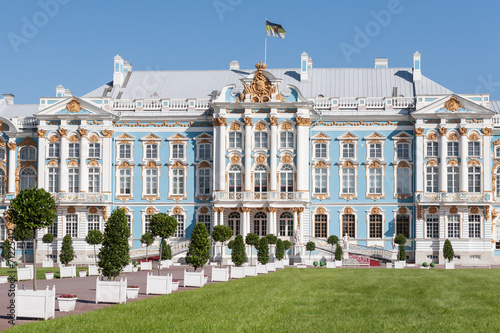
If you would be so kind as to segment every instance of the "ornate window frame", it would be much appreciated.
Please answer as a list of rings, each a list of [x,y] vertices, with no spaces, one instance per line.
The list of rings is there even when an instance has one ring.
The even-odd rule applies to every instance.
[[[468,174],[467,188],[469,193],[483,193],[484,191],[484,178],[483,180],[484,167],[483,163],[482,163],[476,159],[472,158],[474,159],[470,159],[467,163],[467,176]],[[480,168],[479,172],[480,178],[479,176],[480,184],[480,190],[479,192],[471,191],[469,189],[469,168],[471,167],[478,167]]]
[[[387,137],[377,132],[373,132],[373,133],[365,137],[364,138],[364,139],[366,143],[366,160],[369,161],[373,161],[375,160],[380,161],[384,161],[385,157],[385,142],[387,138]],[[380,144],[381,146],[381,156],[379,157],[371,157],[370,154],[371,146],[376,144]]]
[[[253,123],[251,127],[252,131],[252,139],[251,137],[252,145],[252,151],[257,152],[261,152],[266,153],[270,148],[271,132],[269,126],[265,121],[261,120],[258,121]],[[266,147],[256,147],[255,144],[255,138],[257,133],[265,133],[266,135]]]
[[[236,165],[240,168],[241,180],[241,191],[234,191],[230,193],[237,193],[242,192],[244,191],[245,177],[245,169],[240,157],[236,154],[232,156],[230,160],[231,162],[227,164],[225,174],[225,186],[226,192],[230,192],[229,186],[231,167]]]
[[[473,129],[468,132],[467,139],[467,157],[471,159],[482,159],[484,155],[483,150],[483,145],[484,141],[483,138],[483,134],[478,131],[479,130]],[[469,143],[471,143],[472,142],[479,142],[479,156],[473,156],[469,155]],[[486,148],[489,149],[489,148],[490,147]]]
[[[195,183],[196,188],[195,189],[195,197],[200,200],[202,201],[206,201],[210,200],[212,191],[213,179],[212,165],[207,161],[202,161],[202,162],[194,164],[195,168],[196,177],[195,178]],[[202,170],[209,170],[209,192],[208,194],[199,192],[200,186],[200,182],[199,184],[200,178],[198,173]]]
[[[319,206],[312,210],[311,223],[312,221],[312,234],[316,237],[315,229],[316,221],[316,216],[319,215],[325,215],[327,216],[326,227],[326,238],[328,238],[330,234],[330,223],[331,219],[330,214],[330,210],[328,210],[324,207],[323,206]]]
[[[88,188],[86,189],[80,189],[85,191],[88,193],[98,193],[102,192],[103,178],[103,169],[101,165],[94,158],[87,163],[87,169],[88,167],[87,174],[87,184]],[[96,191],[90,192],[90,177],[91,175],[89,170],[93,168],[97,168],[98,170],[99,182],[98,191]]]
[[[214,153],[213,144],[213,138],[210,134],[206,133],[202,133],[194,138],[196,146],[195,160],[196,162],[207,161],[212,161],[213,159],[213,151]],[[205,144],[209,145],[210,151],[210,158],[208,159],[200,157],[200,152],[199,150],[201,145],[203,145]]]
[[[358,238],[358,225],[357,225],[359,221],[358,211],[351,207],[351,206],[347,206],[342,209],[338,211],[339,225],[339,237],[340,239],[344,236],[343,231],[343,215],[354,215],[354,231],[355,237],[352,238],[356,239]]]
[[[446,155],[447,158],[455,159],[460,157],[460,134],[455,130],[450,130],[447,135]],[[449,155],[449,151],[448,149],[449,143],[457,143],[458,145],[458,154],[456,155]]]
[[[430,130],[424,138],[424,149],[425,151],[424,158],[432,159],[433,158],[439,158],[439,136],[436,130]],[[429,143],[432,143],[430,142],[436,143],[437,149],[437,155],[429,155]]]
[[[365,215],[366,217],[366,231],[367,239],[380,240],[384,240],[384,234],[386,223],[385,210],[378,206],[374,206],[367,210]],[[381,237],[370,237],[370,216],[372,216],[373,215],[381,215],[382,218],[381,223]]]
[[[145,233],[146,231],[146,216],[149,215],[153,215],[160,212],[155,206],[149,206],[145,208],[147,209],[141,210],[141,235]],[[152,245],[153,246],[160,244],[156,236]],[[141,243],[142,245],[140,246],[145,247],[145,245]]]
[[[343,162],[346,161],[357,161],[358,157],[358,152],[357,152],[359,137],[356,135],[350,132],[346,132],[337,138],[337,139],[339,143],[339,161]],[[352,157],[344,157],[343,155],[344,145],[346,145],[347,144],[353,144],[354,146],[354,156]]]
[[[213,230],[214,224],[213,226],[214,221],[213,212],[208,206],[202,206],[195,210],[195,219],[196,223],[200,223],[199,221],[199,217],[201,216],[205,216],[205,215],[210,217],[210,229],[207,229],[210,235]]]
[[[145,162],[149,161],[160,162],[161,156],[161,143],[162,139],[159,136],[152,133],[149,133],[149,134],[139,139],[142,143],[143,152],[142,153],[142,160]],[[147,157],[147,146],[149,145],[157,145],[157,157],[155,158],[151,157],[151,158]]]
[[[183,223],[182,228],[181,227],[181,223],[179,223],[178,224],[178,228],[176,232],[174,234],[173,238],[187,238],[187,232],[186,234],[188,222],[187,219],[187,213],[185,209],[179,206],[176,206],[168,210],[168,215],[173,216],[183,216],[184,221],[182,222]],[[175,236],[180,231],[178,230],[182,229],[182,231],[183,237]]]
[[[293,190],[292,192],[296,191],[297,181],[297,171],[295,163],[293,163],[293,159],[294,157],[289,154],[285,153],[280,156],[280,161],[276,169],[277,175],[277,191],[281,193],[281,189],[280,175],[284,166],[290,166],[292,170],[293,184]],[[283,193],[290,193],[288,192],[282,192]]]
[[[278,123],[277,132],[277,148],[280,153],[286,152],[293,153],[296,149],[297,145],[297,141],[296,124],[294,121],[287,119],[288,120],[283,120]],[[292,138],[292,147],[282,147],[281,144],[281,134],[283,133],[292,133],[293,137]]]
[[[152,161],[148,161],[147,163],[141,163],[140,165],[142,169],[142,194],[141,199],[146,200],[150,202],[160,199],[161,188],[160,183],[161,185],[161,165]],[[146,181],[147,175],[147,170],[156,170],[157,184],[157,194],[151,193],[147,194],[147,187],[148,185]]]
[[[342,163],[339,163],[339,197],[340,199],[344,199],[348,201],[352,199],[357,199],[358,197],[358,170],[359,164],[354,162],[350,160],[347,160]],[[343,193],[343,170],[348,168],[350,168],[354,169],[354,193]]]
[[[413,152],[412,148],[413,144],[413,136],[408,133],[405,131],[401,131],[396,135],[392,137],[393,142],[394,146],[394,161],[399,161],[404,160],[410,163],[413,159]],[[409,154],[408,155],[409,159],[399,158],[397,152],[398,148],[398,144],[408,144],[409,146],[408,150]]]
[[[428,224],[427,217],[430,216],[437,216],[438,218],[437,222],[438,225],[438,237],[436,238],[440,238],[440,233],[439,226],[441,222],[441,218],[440,211],[437,206],[431,206],[424,210],[423,222],[424,226],[423,231],[423,238],[430,239],[437,239],[434,237],[427,237],[428,229],[427,222]],[[435,223],[436,223],[436,222],[432,222]]]
[[[449,209],[444,211],[444,237],[446,238],[459,239],[463,239],[464,237],[464,214],[461,208],[460,209],[455,206],[451,206]],[[459,218],[459,237],[451,237],[448,235],[449,229],[449,223],[453,222],[451,221],[450,220],[450,216],[458,216]]]
[[[409,220],[409,234],[407,238],[414,238],[413,235],[413,227],[412,229],[413,223],[413,217],[412,210],[405,206],[401,206],[397,208],[399,209],[393,210],[394,231],[394,235],[395,233],[397,237],[397,216],[408,216]]]
[[[245,145],[245,128],[244,123],[238,120],[234,120],[230,122],[229,122],[227,126],[228,130],[227,129],[226,147],[226,151],[231,153],[236,152],[241,152],[246,148]],[[230,144],[230,133],[240,133],[241,137],[241,147],[230,147],[229,142]]]
[[[413,197],[413,164],[403,160],[398,162],[398,163],[394,165],[394,171],[393,175],[394,187],[393,198],[402,200],[407,199]],[[397,193],[397,173],[398,169],[402,169],[403,168],[408,168],[409,170],[409,189],[408,193]]]
[[[58,160],[54,159],[51,159],[45,166],[46,177],[45,178],[45,187],[49,193],[58,193],[60,190],[60,185],[61,187],[60,180],[60,166]],[[57,168],[56,180],[58,185],[57,191],[50,191],[50,179],[49,174],[50,176],[49,169],[51,169],[52,168]]]
[[[116,199],[120,200],[124,202],[128,200],[133,199],[134,195],[134,170],[135,164],[132,164],[127,161],[123,161],[119,164],[115,166],[115,174],[116,180],[115,178],[116,183],[115,187]],[[120,191],[120,170],[122,169],[126,169],[130,170],[130,194],[121,194]]]
[[[124,161],[132,162],[134,159],[134,149],[135,137],[127,133],[124,133],[115,138],[116,143],[116,160],[117,162]],[[120,149],[122,145],[130,145],[130,158],[121,158],[120,155]],[[90,142],[90,137],[89,140]]]
[[[316,199],[322,201],[320,200],[329,199],[331,196],[330,186],[331,168],[331,164],[328,164],[323,161],[317,161],[312,167],[311,177],[312,191],[312,199]],[[326,193],[318,193],[314,190],[316,190],[315,182],[316,184],[316,170],[318,170],[319,169],[326,169],[326,176],[327,180]]]
[[[330,156],[331,142],[332,138],[324,133],[320,132],[316,134],[311,138],[312,152],[312,160],[315,161],[319,161],[321,160],[326,162],[330,161]],[[318,144],[325,144],[326,146],[326,157],[320,157],[316,156],[316,149]]]
[[[424,193],[434,194],[439,193],[439,188],[440,184],[439,183],[440,181],[439,164],[436,159],[431,159],[427,161],[427,162],[424,166],[424,178],[423,176],[424,184]],[[437,170],[435,174],[436,179],[433,180],[438,184],[434,187],[436,187],[436,191],[435,192],[431,191],[428,191],[427,180],[427,176],[429,175],[428,168],[436,168]]]
[[[189,138],[184,135],[180,134],[182,133],[178,133],[173,136],[167,138],[167,140],[169,144],[169,161],[173,162],[176,161],[186,162],[187,160],[187,143],[189,139]],[[175,159],[173,155],[174,151],[174,146],[177,145],[182,148],[182,157],[175,157]]]
[[[48,137],[48,141],[46,147],[46,153],[47,159],[56,159],[54,160],[60,159],[61,149],[61,139],[58,131],[54,131],[50,133]],[[59,153],[57,156],[53,156],[50,154],[51,148],[49,147],[53,144],[57,144]]]
[[[168,168],[169,177],[168,200],[175,200],[177,203],[181,200],[187,199],[188,185],[187,181],[188,179],[187,175],[188,173],[188,165],[184,164],[180,161],[175,161],[175,162],[167,164]],[[183,171],[183,193],[174,193],[174,170],[180,170],[181,168]]]
[[[385,186],[384,182],[385,176],[385,170],[386,164],[381,162],[380,160],[373,159],[370,163],[366,165],[366,170],[365,174],[366,180],[366,195],[365,193],[366,198],[376,201],[376,200],[385,198]],[[376,193],[370,193],[370,169],[381,169],[381,192],[380,194]]]
[[[63,228],[62,232],[63,236],[67,235],[68,234],[67,225],[68,221],[67,219],[68,215],[76,215],[76,228],[77,228],[76,232],[77,236],[75,237],[71,235],[72,238],[79,238],[81,233],[81,212],[76,210],[74,206],[69,206],[66,211],[65,213],[63,210]]]

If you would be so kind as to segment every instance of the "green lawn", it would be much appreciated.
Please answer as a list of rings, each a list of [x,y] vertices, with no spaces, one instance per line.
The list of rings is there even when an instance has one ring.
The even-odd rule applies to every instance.
[[[51,271],[49,272],[54,272],[54,278],[58,278],[60,277],[59,272],[59,267],[45,268],[41,267],[37,267],[36,273],[37,277],[37,280],[45,280],[45,273]],[[6,275],[10,276],[13,273],[17,280],[17,275],[16,268],[10,269],[12,268],[0,268],[0,275]],[[78,271],[81,270],[86,270],[88,274],[88,268],[86,267],[77,267],[77,277],[78,275]],[[20,268],[24,267],[21,263]]]
[[[195,290],[176,293],[78,315],[13,327],[10,331],[35,332],[116,332],[124,329],[129,332],[337,332],[447,332],[498,331],[500,324],[500,287],[498,270],[434,270],[346,269],[297,269],[289,268],[275,273],[210,285]]]

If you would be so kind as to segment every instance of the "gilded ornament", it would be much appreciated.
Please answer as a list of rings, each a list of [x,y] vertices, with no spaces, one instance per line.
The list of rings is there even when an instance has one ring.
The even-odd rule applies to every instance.
[[[277,207],[266,207],[266,211],[272,213],[276,213],[278,209]]]
[[[269,119],[271,126],[276,126],[278,121],[278,118],[273,116],[269,118]]]
[[[468,163],[467,165],[470,166],[481,166],[481,164],[478,160],[474,159],[471,159]]]
[[[431,141],[437,140],[437,136],[436,133],[432,132],[431,132],[427,135],[427,139]]]
[[[448,139],[448,140],[453,141],[458,140],[458,138],[455,132],[453,132],[449,134]]]
[[[87,129],[82,128],[81,127],[78,131],[81,137],[85,137],[87,134]]]
[[[29,137],[24,138],[19,144],[20,147],[29,146],[31,146],[36,147],[37,145],[33,139]]]
[[[111,138],[113,134],[113,130],[109,130],[105,129],[101,131],[103,137],[107,138]]]
[[[282,131],[291,130],[292,130],[292,127],[290,123],[286,122],[284,122],[283,124],[282,122],[281,129]]]
[[[459,110],[460,108],[464,108],[463,107],[460,103],[460,102],[456,97],[452,96],[445,104],[445,108],[450,111],[454,112]]]
[[[490,209],[489,205],[488,205],[484,207],[484,217],[487,221],[489,219],[490,215],[489,211]]]
[[[80,102],[77,99],[73,98],[67,103],[66,108],[69,112],[74,113],[76,113],[83,109],[81,106]]]
[[[479,137],[477,133],[474,132],[470,134],[468,138],[470,139],[468,140],[475,141],[479,140]]]
[[[476,206],[472,206],[470,209],[470,213],[473,214],[478,214],[479,210],[480,209]]]
[[[285,155],[281,156],[281,162],[287,164],[289,164],[293,162],[293,158],[288,154],[283,154]]]
[[[433,159],[429,160],[426,164],[426,166],[436,166],[438,165],[438,161],[436,159]]]
[[[344,209],[344,214],[349,214],[347,215],[353,214],[353,210],[354,211],[351,207],[347,207],[345,208]]]
[[[60,141],[58,136],[56,135],[51,135],[49,139],[49,142],[54,143],[58,143]]]
[[[492,134],[492,129],[490,128],[483,128],[482,131],[485,136],[491,136]]]
[[[397,168],[408,168],[410,167],[408,163],[405,161],[400,161],[397,166]]]
[[[258,155],[256,159],[257,164],[264,164],[266,160],[265,156],[263,155]]]
[[[14,142],[9,142],[7,145],[10,150],[15,150],[16,146],[16,143]]]
[[[89,213],[94,214],[95,214],[99,211],[98,210],[97,208],[93,206],[94,207],[90,207],[89,209]]]
[[[79,164],[78,160],[74,159],[70,160],[67,164],[68,166],[72,166],[74,167],[79,166]]]
[[[52,159],[46,164],[49,166],[59,166],[59,164],[58,160],[54,159]]]
[[[267,65],[261,62],[255,65],[257,71],[252,82],[250,85],[244,84],[244,92],[250,96],[252,102],[261,103],[269,102],[271,99],[271,94],[275,94],[277,91],[277,85],[272,86],[270,81],[264,75],[262,71],[266,69]]]
[[[447,165],[452,166],[458,166],[459,164],[458,160],[454,159],[452,159],[448,161],[447,164]]]
[[[241,128],[239,124],[235,122],[233,122],[232,124],[231,122],[230,129],[232,131],[239,131]]]
[[[406,207],[403,206],[398,208],[398,213],[401,214],[407,214],[408,210]]]
[[[73,142],[78,142],[79,140],[78,136],[74,134],[70,136],[69,141],[75,143]]]
[[[319,162],[315,164],[313,168],[326,168],[327,166],[324,161],[319,161]]]
[[[415,132],[415,136],[423,136],[424,130],[423,128],[417,128],[413,131]]]
[[[467,128],[463,127],[461,127],[460,129],[459,127],[459,132],[461,136],[465,136],[467,133]]]
[[[367,168],[380,168],[383,166],[379,163],[381,162],[376,161],[372,161]]]
[[[198,168],[210,168],[210,164],[206,161],[202,161],[198,166]]]
[[[146,208],[146,212],[148,215],[152,215],[155,214],[156,210],[154,207],[150,206]]]
[[[371,214],[377,215],[380,214],[380,208],[378,207],[373,207],[371,210]]]
[[[258,131],[262,131],[266,130],[266,128],[264,124],[260,122],[256,124],[255,129]]]
[[[251,208],[249,207],[241,207],[241,211],[244,213],[249,213],[251,210]]]
[[[226,126],[226,118],[222,117],[218,117],[220,118],[214,118],[213,121],[214,126]]]
[[[297,126],[310,126],[311,124],[311,120],[310,118],[296,117],[296,120]]]
[[[450,210],[449,210],[451,214],[457,214],[458,212],[458,208],[455,206],[450,207]]]
[[[244,117],[244,120],[245,126],[251,126],[252,120],[252,118],[250,117]]]
[[[67,212],[70,214],[74,214],[76,211],[75,207],[71,206],[70,205],[67,209]]]
[[[438,209],[436,208],[438,207],[432,206],[430,207],[429,208],[429,212],[430,214],[434,214],[437,213]]]
[[[325,214],[326,211],[324,207],[319,207],[316,209],[316,213],[319,214]]]
[[[445,136],[447,132],[447,128],[441,127],[440,129],[439,127],[439,132],[441,136]]]
[[[89,166],[99,166],[99,162],[95,159],[90,160],[87,164]]]
[[[37,129],[37,134],[39,138],[44,138],[46,134],[46,130],[40,130],[42,129],[38,130]]]
[[[205,206],[204,206],[200,208],[200,213],[203,214],[207,214],[208,212],[208,208]]]
[[[184,165],[179,161],[177,161],[172,164],[172,168],[184,168]]]
[[[417,218],[420,220],[424,219],[423,218],[423,207],[420,205],[418,205],[417,208]]]
[[[342,168],[353,168],[355,167],[352,161],[345,161],[341,167]]]
[[[173,213],[176,215],[178,215],[182,214],[182,208],[178,206],[175,206],[173,209]]]
[[[120,163],[118,167],[119,168],[132,168],[132,167],[129,162],[125,161],[124,161]]]
[[[241,159],[239,156],[235,155],[234,154],[231,158],[231,163],[236,164],[240,163]]]
[[[68,130],[66,129],[60,128],[59,131],[59,135],[62,137],[66,137]]]
[[[496,209],[493,209],[491,213],[492,219],[498,218],[497,217],[498,215]]]

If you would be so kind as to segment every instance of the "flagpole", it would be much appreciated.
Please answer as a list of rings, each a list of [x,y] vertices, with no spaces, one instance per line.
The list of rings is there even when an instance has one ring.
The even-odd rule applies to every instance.
[[[266,19],[266,25],[265,40],[265,58],[264,63],[268,64],[267,63],[267,17]]]

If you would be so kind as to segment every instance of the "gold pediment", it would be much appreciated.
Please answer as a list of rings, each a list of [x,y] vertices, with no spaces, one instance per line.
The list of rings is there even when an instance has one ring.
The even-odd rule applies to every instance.
[[[255,65],[257,71],[252,82],[248,85],[244,83],[244,90],[245,94],[250,95],[251,102],[271,102],[271,94],[276,94],[277,90],[277,85],[272,86],[272,84],[268,78],[266,78],[262,71],[266,69],[267,65],[261,62]],[[237,99],[242,101],[242,96]],[[280,98],[281,101],[281,95]]]

